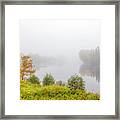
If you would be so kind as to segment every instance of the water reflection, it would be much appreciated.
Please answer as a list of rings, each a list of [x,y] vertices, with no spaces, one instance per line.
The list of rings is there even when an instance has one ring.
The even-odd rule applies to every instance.
[[[80,65],[79,72],[82,76],[88,76],[95,77],[96,81],[100,82],[100,51],[98,46],[96,49],[86,50],[81,50],[79,54],[80,60],[82,60],[83,64],[82,62],[82,65]]]
[[[99,83],[100,79],[100,70],[99,66],[95,66],[83,64],[83,65],[80,66],[79,72],[82,76],[86,76],[95,77],[96,81],[98,81]]]

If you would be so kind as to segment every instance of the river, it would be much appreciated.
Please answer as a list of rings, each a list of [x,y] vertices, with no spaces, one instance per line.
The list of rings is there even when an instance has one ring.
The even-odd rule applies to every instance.
[[[88,67],[83,64],[79,57],[70,57],[68,58],[67,56],[66,60],[64,57],[64,62],[58,64],[54,64],[40,67],[40,69],[36,71],[36,75],[40,78],[40,81],[42,81],[44,76],[48,73],[52,75],[57,81],[60,80],[64,83],[67,83],[67,80],[73,75],[77,74],[81,75],[81,76],[85,82],[85,87],[87,91],[96,93],[100,93],[100,84],[99,80],[100,82],[99,74],[100,74],[98,69],[100,68],[93,69],[93,67],[88,66]]]

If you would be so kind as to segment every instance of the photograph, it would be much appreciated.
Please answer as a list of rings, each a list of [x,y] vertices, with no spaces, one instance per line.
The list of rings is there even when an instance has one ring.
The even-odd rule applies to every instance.
[[[20,57],[20,100],[100,100],[100,49],[101,21],[98,19],[20,19],[19,21]]]
[[[4,67],[3,68],[4,72],[1,86],[4,99],[1,103],[3,107],[5,118],[16,119],[65,119],[94,119],[115,118],[118,112],[118,84],[118,53],[119,49],[118,47],[119,43],[118,24],[119,17],[117,16],[119,8],[118,2],[108,2],[90,1],[92,2],[84,1],[69,1],[57,1],[34,1],[4,2],[2,10],[3,10],[2,16],[3,30],[2,34],[3,56],[2,58]],[[111,109],[108,110],[109,106]]]

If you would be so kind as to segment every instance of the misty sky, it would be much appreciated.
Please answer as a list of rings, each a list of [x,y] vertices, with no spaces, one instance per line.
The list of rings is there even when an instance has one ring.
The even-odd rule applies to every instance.
[[[20,49],[22,53],[26,53],[27,54],[31,53],[40,55],[41,56],[46,56],[67,55],[71,55],[74,53],[79,53],[80,49],[89,49],[93,48],[93,49],[100,45],[100,21],[98,20],[20,20]]]

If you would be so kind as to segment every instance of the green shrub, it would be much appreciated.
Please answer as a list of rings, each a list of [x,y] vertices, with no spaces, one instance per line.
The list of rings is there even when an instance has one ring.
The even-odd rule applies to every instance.
[[[73,90],[79,89],[84,90],[85,88],[85,83],[82,78],[83,77],[81,77],[78,75],[75,75],[71,76],[68,80],[68,87],[71,89],[75,89]]]
[[[46,74],[44,78],[43,79],[43,85],[53,85],[55,82],[54,77],[50,74]]]
[[[34,84],[40,84],[39,78],[37,76],[33,75],[29,78],[29,80],[28,81]]]
[[[22,80],[20,82],[20,99],[23,100],[99,100],[100,98],[101,97],[97,94],[91,93],[86,92],[85,90],[77,89],[76,90],[72,89],[72,90],[66,86],[50,85],[45,86],[41,86],[38,84],[32,84],[31,82]]]

